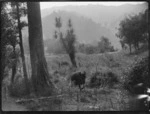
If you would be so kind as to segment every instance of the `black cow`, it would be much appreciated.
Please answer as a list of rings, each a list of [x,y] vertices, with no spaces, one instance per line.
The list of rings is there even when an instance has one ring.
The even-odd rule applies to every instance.
[[[84,87],[86,77],[86,73],[85,70],[82,74],[82,72],[76,72],[71,75],[71,82],[73,82],[75,86],[79,86],[80,92]],[[83,86],[81,89],[82,84]]]

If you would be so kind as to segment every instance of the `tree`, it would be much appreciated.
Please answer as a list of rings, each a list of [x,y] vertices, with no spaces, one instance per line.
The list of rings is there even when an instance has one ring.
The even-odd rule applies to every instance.
[[[74,29],[72,28],[72,24],[70,19],[69,18],[68,25],[69,29],[67,30],[67,34],[65,39],[67,46],[68,50],[67,51],[69,55],[71,61],[74,67],[77,67],[75,59],[75,46],[74,46],[76,39],[74,32]]]
[[[73,29],[71,20],[69,18],[68,22],[68,26],[69,30],[68,28],[65,38],[63,35],[61,31],[60,30],[60,29],[62,25],[60,16],[58,19],[57,17],[55,18],[56,24],[57,29],[58,27],[58,31],[55,31],[55,33],[54,37],[57,38],[58,34],[59,36],[61,41],[66,52],[66,54],[67,52],[69,56],[72,64],[74,67],[77,67],[75,59],[75,44],[76,38],[74,33],[74,29]]]
[[[1,42],[2,46],[2,59],[0,60],[4,61],[2,63],[2,76],[4,76],[4,72],[5,68],[7,65],[6,61],[7,62],[8,60],[6,59],[10,59],[12,66],[11,64],[12,68],[12,74],[11,81],[12,83],[16,72],[16,61],[17,63],[16,59],[17,61],[16,54],[16,50],[15,50],[17,43],[18,45],[17,34],[16,36],[17,28],[13,25],[15,24],[11,17],[8,13],[9,13],[9,8],[8,10],[7,5],[10,3],[6,2],[2,2],[1,13],[1,34],[2,32],[1,37],[2,39],[1,40],[2,44]],[[7,57],[7,46],[10,45],[13,47],[13,56],[12,56],[8,58]]]
[[[28,13],[28,17],[29,33],[29,38],[30,56],[31,60],[32,74],[32,79],[33,89],[34,91],[37,95],[41,94],[43,94],[47,91],[45,90],[50,90],[51,94],[52,93],[55,87],[51,80],[50,81],[51,76],[49,74],[45,57],[44,53],[43,36],[42,30],[41,15],[40,6],[39,2],[27,2]]]
[[[8,42],[7,35],[10,33],[8,31],[12,29],[9,27],[11,25],[11,21],[8,16],[6,7],[7,3],[5,2],[1,2],[1,59],[2,63],[1,70],[2,80],[4,77],[4,72],[6,65],[6,51],[7,53],[6,48],[8,44]]]
[[[113,47],[112,45],[111,47],[111,43],[107,37],[103,36],[102,35],[100,42],[98,42],[98,47],[101,53],[102,53],[114,50]]]
[[[16,34],[18,33],[19,35],[19,43],[21,54],[22,61],[23,67],[24,76],[26,87],[26,89],[29,93],[28,78],[26,66],[24,51],[23,46],[22,33],[21,31],[23,27],[27,26],[27,23],[25,21],[21,21],[20,18],[24,16],[26,16],[27,12],[26,3],[22,2],[11,2],[12,12],[11,10],[11,15],[15,22],[16,20],[17,22],[16,26],[18,30]]]
[[[144,13],[140,13],[137,15],[127,17],[123,20],[120,22],[118,31],[119,32],[115,35],[119,38],[125,43],[129,45],[130,49],[130,54],[131,52],[131,46],[133,45],[136,51],[137,50],[139,49],[139,43],[143,42],[144,40],[145,42],[145,38],[142,36],[145,36],[148,32],[147,33],[148,29],[147,25],[148,21],[147,22],[148,18],[146,10]]]
[[[95,53],[96,48],[94,46],[90,45],[89,44],[86,48],[86,52],[87,54],[91,54]]]

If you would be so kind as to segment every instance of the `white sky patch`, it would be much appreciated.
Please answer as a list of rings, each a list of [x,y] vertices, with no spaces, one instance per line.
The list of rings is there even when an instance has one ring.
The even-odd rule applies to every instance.
[[[96,5],[101,4],[99,5],[112,6],[117,6],[127,4],[141,4],[145,2],[40,2],[41,9],[51,8],[54,7],[58,6],[73,5],[73,6],[86,5],[91,4]]]

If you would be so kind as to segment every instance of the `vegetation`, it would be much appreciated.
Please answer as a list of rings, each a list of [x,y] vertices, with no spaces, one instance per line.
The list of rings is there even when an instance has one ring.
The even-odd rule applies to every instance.
[[[147,9],[145,12],[135,16],[131,16],[122,21],[120,25],[118,37],[119,37],[123,48],[127,45],[132,49],[132,45],[138,53],[129,54],[127,50],[116,51],[107,37],[103,36],[95,45],[85,44],[81,44],[77,41],[71,19],[68,20],[66,33],[63,32],[61,18],[56,17],[56,29],[54,36],[56,39],[56,48],[52,49],[49,46],[47,51],[51,51],[58,54],[49,55],[45,54],[45,48],[43,38],[40,4],[37,2],[2,2],[1,13],[1,17],[2,25],[1,23],[2,59],[1,57],[2,65],[2,105],[8,110],[8,106],[19,109],[22,108],[17,105],[25,107],[20,110],[47,111],[51,111],[55,110],[62,111],[82,110],[89,111],[107,111],[138,110],[138,107],[131,107],[131,104],[140,106],[145,104],[140,105],[136,102],[142,102],[136,99],[136,92],[135,86],[141,82],[144,86],[143,91],[150,87],[149,69],[148,68],[149,64],[148,45],[142,45],[147,43],[148,37],[148,31],[145,27],[147,22],[146,19]],[[77,75],[80,83],[74,83],[78,85],[85,83],[85,89],[80,90],[75,86],[70,84],[70,76],[75,73],[72,80],[77,80]],[[26,25],[29,30],[29,36],[24,37],[24,41],[22,35],[22,30]],[[28,24],[21,19],[26,15],[28,19]],[[51,39],[46,41],[45,45],[52,44]],[[87,78],[84,80],[81,79],[80,75]],[[23,46],[24,47],[28,45],[29,49],[25,48],[25,54]],[[72,70],[72,66],[76,68]],[[80,72],[84,72],[83,76]]]
[[[47,93],[46,95],[48,95],[48,91],[50,95],[55,91],[55,87],[53,83],[51,82],[49,73],[48,72],[47,65],[44,53],[43,36],[42,32],[41,15],[40,10],[40,6],[38,2],[36,3],[29,3],[31,2],[27,3],[28,10],[28,14],[29,30],[29,39],[30,55],[31,59],[32,75],[32,79],[33,89],[35,93],[35,94],[39,95],[40,94],[45,95],[45,93]]]
[[[101,41],[99,42],[98,43],[99,52],[102,53],[107,52],[111,52],[115,51],[113,46],[111,46],[111,44],[108,38],[103,36],[101,37]]]
[[[74,31],[72,27],[72,24],[70,18],[68,21],[68,25],[69,29],[68,29],[65,37],[64,38],[62,31],[61,33],[60,29],[62,25],[60,16],[58,19],[57,17],[55,18],[56,22],[56,26],[58,29],[58,33],[56,30],[55,33],[54,37],[57,38],[58,34],[60,38],[60,40],[65,50],[69,56],[72,64],[74,67],[77,67],[75,59],[75,45],[74,47],[76,39],[75,36]]]
[[[129,16],[125,18],[125,19],[120,22],[120,25],[118,29],[118,33],[115,35],[119,38],[120,38],[122,46],[124,46],[124,44],[127,44],[128,45],[130,49],[130,54],[132,50],[132,45],[134,46],[135,50],[138,50],[140,45],[140,43],[144,43],[145,44],[148,40],[148,10],[144,10],[146,11],[144,13],[140,13],[137,15]]]
[[[26,16],[27,12],[26,3],[22,2],[13,2],[9,5],[11,5],[12,9],[10,13],[10,14],[14,20],[15,21],[17,21],[17,33],[15,34],[19,34],[19,43],[21,54],[22,61],[23,65],[23,73],[26,85],[27,92],[29,93],[28,79],[26,65],[24,51],[23,44],[22,35],[22,31],[20,31],[24,28],[23,27],[27,26],[27,23],[24,21],[21,22],[21,17],[22,17]],[[14,77],[13,75],[12,77]]]
[[[140,83],[143,83],[144,85],[144,87],[142,91],[144,92],[144,90],[147,90],[145,89],[150,88],[150,83],[149,85],[150,79],[148,72],[149,73],[148,65],[149,67],[149,61],[148,59],[150,58],[146,57],[145,58],[141,58],[141,59],[140,61],[136,61],[132,66],[131,69],[128,74],[129,75],[126,79],[125,83],[125,87],[130,91],[134,93],[136,93],[136,91],[134,91],[134,86]]]
[[[116,51],[107,37],[103,36],[104,37],[101,37],[100,41],[97,41],[97,45],[96,46],[91,44],[86,44],[78,42],[79,41],[74,42],[74,48],[77,53],[80,52],[80,53],[91,54],[95,54],[107,52],[112,52]],[[53,40],[50,39],[48,39],[44,41],[46,47],[48,47],[47,51],[46,52],[50,54],[52,53],[55,54],[62,54],[66,53],[65,48],[64,50],[63,45],[60,40],[51,41]],[[49,43],[50,42],[52,43]]]
[[[108,73],[95,72],[92,76],[90,80],[90,85],[89,83],[90,87],[103,87],[108,86],[112,87],[114,84],[118,82],[117,76],[113,73],[110,71],[106,72]]]

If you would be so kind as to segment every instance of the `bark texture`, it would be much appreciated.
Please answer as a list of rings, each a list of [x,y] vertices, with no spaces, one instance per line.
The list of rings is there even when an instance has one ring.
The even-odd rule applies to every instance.
[[[52,83],[50,79],[52,77],[49,74],[45,57],[44,53],[43,36],[42,30],[41,15],[40,7],[39,2],[28,2],[27,4],[28,10],[28,14],[29,32],[29,38],[30,56],[31,60],[32,74],[32,82],[35,94],[36,93],[43,93],[44,95],[45,90],[49,89],[51,92],[52,93],[55,87],[53,83]]]

